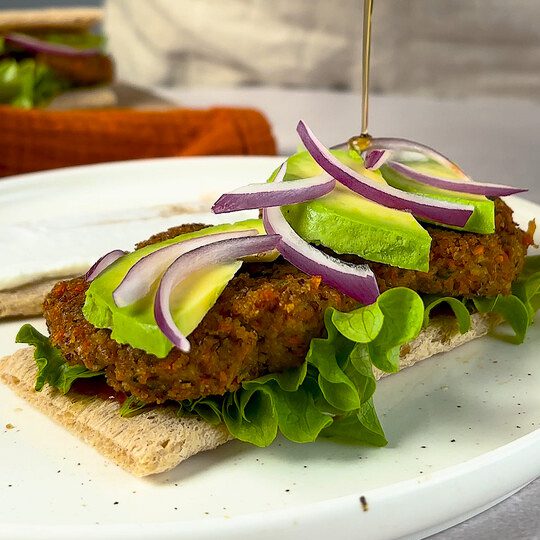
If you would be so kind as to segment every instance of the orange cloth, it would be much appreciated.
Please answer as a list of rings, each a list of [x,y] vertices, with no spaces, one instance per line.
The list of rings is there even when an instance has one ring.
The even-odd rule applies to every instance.
[[[224,155],[248,154],[255,155],[275,155],[276,147],[269,124],[263,115],[255,110],[218,108],[206,110],[175,109],[163,111],[149,111],[122,109],[96,110],[49,111],[39,109],[25,110],[4,106],[0,110],[0,176],[4,176],[61,167],[111,161],[169,156]]]

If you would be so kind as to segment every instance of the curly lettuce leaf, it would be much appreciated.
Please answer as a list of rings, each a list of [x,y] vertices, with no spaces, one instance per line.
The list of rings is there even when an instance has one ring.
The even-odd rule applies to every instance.
[[[478,298],[473,300],[476,309],[481,313],[495,313],[501,315],[506,322],[511,326],[514,332],[514,336],[509,339],[518,345],[524,341],[528,328],[531,323],[531,318],[528,310],[524,303],[516,296],[512,295],[506,296],[498,295],[497,297],[491,298]]]
[[[531,324],[537,310],[540,309],[540,255],[535,256],[530,256],[526,258],[524,267],[520,276],[512,286],[513,295],[517,296],[524,304],[529,314],[529,319]]]
[[[394,362],[398,359],[400,346],[415,337],[420,331],[424,315],[424,306],[418,294],[404,287],[385,291],[373,305],[361,307],[347,314],[329,308],[325,314],[326,337],[313,339],[302,369],[286,375],[289,381],[294,380],[295,384],[280,384],[273,374],[243,384],[242,388],[227,397],[222,412],[224,421],[233,436],[260,446],[271,444],[278,431],[294,442],[309,442],[321,437],[352,442],[359,444],[385,445],[387,442],[372,401],[376,385],[373,373],[374,355],[381,367],[395,370]],[[264,422],[261,414],[253,414],[254,409],[264,410]]]
[[[194,400],[185,400],[179,403],[178,415],[181,416],[186,413],[200,416],[208,423],[212,425],[219,425],[222,421],[222,416],[221,412],[222,406],[222,398],[216,397],[207,397],[203,398],[199,398]]]
[[[325,324],[327,331],[327,338],[313,338],[305,362],[318,369],[318,385],[326,401],[340,411],[350,411],[356,409],[360,406],[360,399],[356,388],[353,382],[343,371],[343,366],[355,344],[343,336],[333,324],[332,319],[335,310],[329,309],[325,314]]]
[[[38,369],[35,386],[35,391],[41,391],[46,383],[59,390],[62,394],[66,394],[75,380],[81,378],[88,378],[103,375],[103,371],[93,371],[89,370],[84,366],[76,365],[72,366],[68,364],[59,349],[51,345],[49,338],[45,336],[38,331],[31,324],[24,324],[16,335],[16,343],[25,343],[35,347],[34,356]]]
[[[414,339],[421,330],[424,318],[424,305],[419,295],[410,289],[399,287],[387,291],[380,296],[377,301],[383,313],[385,323],[375,338],[368,344],[370,356],[374,365],[381,370],[390,373],[399,371],[399,354],[400,346]]]
[[[376,389],[376,381],[374,376],[372,363],[367,345],[363,344],[356,344],[349,356],[350,363],[345,370],[346,373],[354,383],[358,391],[360,398],[361,406],[371,399]]]
[[[23,108],[29,108],[46,105],[57,95],[69,87],[69,83],[63,78],[59,76],[51,69],[42,63],[38,62],[32,58],[28,58],[18,61],[12,58],[0,59],[0,102]]]
[[[134,396],[128,396],[122,404],[118,412],[121,417],[129,418],[135,416],[140,413],[144,409],[148,407],[147,404],[139,400]]]
[[[450,309],[452,310],[457,321],[459,330],[462,335],[470,329],[471,323],[471,318],[469,310],[463,301],[454,297],[439,297],[429,296],[424,298],[425,307],[424,316],[424,321],[423,326],[427,327],[430,321],[431,311],[441,304],[447,304]]]
[[[368,444],[374,446],[386,446],[388,442],[384,434],[383,429],[377,416],[372,400],[370,399],[358,410],[341,417],[336,418],[331,425],[322,432],[323,437],[339,442],[351,444]]]
[[[70,46],[79,49],[97,49],[104,50],[107,41],[103,35],[95,34],[88,32],[68,32],[56,33],[52,32],[40,36],[40,39],[48,42]]]
[[[228,394],[224,401],[222,411],[223,419],[230,433],[237,439],[248,442],[260,447],[265,447],[272,443],[278,433],[278,415],[272,394],[268,385],[252,385],[248,388]]]

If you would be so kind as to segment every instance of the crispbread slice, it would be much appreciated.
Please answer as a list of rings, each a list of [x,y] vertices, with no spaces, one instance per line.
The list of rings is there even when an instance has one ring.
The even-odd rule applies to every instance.
[[[201,419],[193,416],[178,417],[174,407],[157,407],[131,418],[123,418],[118,414],[119,404],[113,401],[71,393],[64,395],[48,385],[40,393],[34,390],[36,371],[33,347],[28,347],[0,360],[0,379],[27,401],[93,446],[106,457],[136,476],[143,476],[159,473],[173,468],[187,458],[202,451],[212,449],[230,440],[231,436],[223,426],[211,426]]]
[[[47,279],[37,282],[23,285],[14,289],[4,290],[0,290],[0,318],[26,316],[42,315],[42,306],[44,298],[53,287],[61,278],[55,278],[53,279]],[[67,277],[62,279],[69,279]]]
[[[90,7],[82,8],[74,7],[70,8],[25,9],[11,10],[0,10],[0,32],[9,32],[13,31],[22,32],[63,31],[86,31],[102,21],[103,17],[103,10],[100,8],[94,8]]]
[[[174,407],[157,407],[131,418],[119,417],[117,403],[99,398],[70,393],[63,395],[51,387],[45,387],[41,393],[34,390],[36,368],[33,356],[34,348],[28,347],[0,360],[0,378],[19,395],[43,412],[65,426],[114,462],[136,476],[144,476],[169,470],[194,454],[215,448],[232,438],[223,426],[211,426],[201,419],[189,416],[177,417]],[[470,331],[463,335],[459,333],[455,319],[451,317],[438,317],[413,341],[402,347],[400,364],[402,369],[410,366],[435,354],[447,351],[483,335],[500,322],[498,316],[473,314]],[[378,370],[374,370],[377,379],[389,375]]]

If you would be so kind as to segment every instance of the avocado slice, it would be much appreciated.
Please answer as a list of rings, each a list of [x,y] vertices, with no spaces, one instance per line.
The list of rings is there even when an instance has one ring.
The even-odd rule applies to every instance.
[[[355,254],[369,260],[403,268],[424,271],[428,271],[431,239],[429,235],[410,213],[388,208],[364,198],[338,183],[335,189],[324,197],[303,203],[283,207],[283,214],[296,232],[305,240],[312,243],[325,246],[340,254]],[[291,156],[287,162],[286,181],[320,175],[322,170],[307,152],[303,151]],[[363,166],[363,159],[354,151],[332,150],[333,154],[349,167],[371,177],[378,182],[386,183],[379,171],[368,171]]]
[[[389,185],[407,192],[426,196],[445,201],[470,205],[474,207],[473,213],[463,228],[446,226],[444,227],[453,229],[485,234],[492,234],[495,230],[494,202],[484,196],[472,194],[460,193],[426,185],[404,177],[385,164],[381,169],[381,173]],[[460,175],[436,162],[429,160],[427,161],[411,161],[403,163],[420,172],[450,179],[459,179]]]
[[[107,328],[112,330],[110,337],[120,344],[128,344],[160,358],[165,357],[174,346],[164,335],[155,322],[153,310],[154,298],[158,283],[154,283],[150,293],[139,301],[123,308],[117,307],[112,297],[113,292],[133,265],[144,256],[168,245],[214,233],[253,229],[257,229],[260,234],[266,234],[261,219],[253,219],[230,224],[213,226],[191,233],[180,235],[174,238],[143,247],[120,258],[93,281],[87,290],[83,313],[86,320],[98,328]],[[213,306],[228,283],[240,268],[242,261],[235,261],[225,264],[220,264],[194,273],[175,289],[173,301],[173,317],[181,332],[187,336],[196,328],[206,314]],[[277,253],[266,255],[265,260],[272,260],[277,257]]]

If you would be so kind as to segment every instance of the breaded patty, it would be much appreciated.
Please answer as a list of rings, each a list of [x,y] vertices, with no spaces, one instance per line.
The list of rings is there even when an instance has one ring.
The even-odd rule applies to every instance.
[[[115,389],[135,396],[142,401],[159,403],[168,399],[175,400],[191,399],[208,395],[218,395],[238,389],[242,381],[253,379],[266,373],[277,372],[300,365],[304,361],[311,339],[323,334],[325,310],[330,306],[347,312],[357,306],[356,302],[322,283],[319,277],[307,276],[288,263],[282,261],[269,264],[245,264],[241,273],[232,279],[214,306],[190,336],[191,352],[186,354],[175,348],[163,360],[127,345],[120,345],[110,338],[110,330],[96,329],[83,318],[82,310],[88,285],[83,277],[58,283],[45,300],[44,312],[53,345],[59,347],[70,364],[84,363],[91,370],[105,370],[108,383]],[[176,228],[170,235],[174,236],[187,230]]]
[[[109,330],[95,328],[83,318],[82,310],[88,285],[82,277],[58,283],[45,300],[44,311],[53,344],[60,348],[70,364],[84,363],[91,370],[105,370],[108,383],[114,388],[149,403],[196,398],[236,390],[242,382],[269,373],[300,365],[304,360],[312,338],[322,336],[324,311],[330,306],[346,312],[357,306],[356,302],[321,282],[321,278],[308,276],[279,258],[274,263],[244,264],[240,274],[233,278],[216,303],[189,337],[192,348],[188,355],[174,348],[166,358],[160,359],[141,350],[117,343],[111,339]],[[496,234],[488,235],[454,232],[435,227],[427,227],[432,239],[430,271],[426,273],[405,270],[370,262],[382,290],[397,286],[406,286],[421,292],[459,296],[508,294],[512,282],[522,269],[526,249],[532,242],[532,226],[526,234],[512,222],[512,211],[501,201],[496,202]],[[172,228],[140,243],[139,247],[202,228],[199,223]]]
[[[522,271],[527,248],[533,243],[534,222],[529,223],[529,231],[523,232],[512,220],[513,211],[502,200],[498,199],[495,202],[495,233],[488,235],[453,231],[434,226],[425,226],[432,239],[429,272],[423,272],[408,270],[377,263],[368,263],[375,273],[381,291],[398,286],[407,287],[422,293],[465,297],[507,295],[511,293],[511,285]]]

